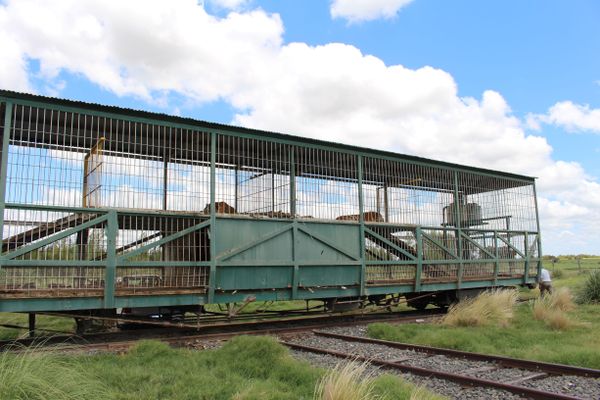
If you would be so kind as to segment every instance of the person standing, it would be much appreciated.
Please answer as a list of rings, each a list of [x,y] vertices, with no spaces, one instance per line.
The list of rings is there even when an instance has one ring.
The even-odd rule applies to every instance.
[[[539,279],[540,294],[542,298],[543,297],[544,297],[547,291],[548,294],[552,294],[552,283],[550,273],[547,269],[543,268],[542,267]]]

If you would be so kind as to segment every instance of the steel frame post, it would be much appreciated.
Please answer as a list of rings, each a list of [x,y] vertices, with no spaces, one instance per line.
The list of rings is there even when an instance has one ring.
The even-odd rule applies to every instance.
[[[359,246],[361,266],[360,273],[360,295],[364,297],[366,290],[366,267],[365,244],[365,232],[364,209],[363,182],[363,158],[360,154],[356,156],[357,164],[357,178],[358,190],[359,212]]]
[[[291,146],[289,152],[290,174],[290,191],[289,195],[290,199],[290,213],[293,219],[292,238],[292,257],[294,265],[293,264],[292,281],[292,300],[297,297],[299,282],[299,271],[298,254],[299,236],[296,212],[296,183],[295,148]]]
[[[104,308],[115,308],[115,290],[117,261],[116,248],[116,244],[118,232],[118,223],[117,212],[114,210],[110,210],[107,215],[108,217],[106,225],[107,247],[105,270],[104,299]]]
[[[463,248],[463,244],[461,224],[461,207],[459,203],[458,178],[458,173],[454,170],[454,196],[455,212],[456,228],[457,238],[458,254],[460,262],[458,271],[457,276],[457,288],[460,289],[461,287],[464,267],[463,258],[464,260]]]
[[[495,258],[494,263],[495,261],[494,272],[494,286],[497,284],[498,280],[499,271],[500,265],[499,256],[498,241],[497,237],[499,232],[495,231],[493,233],[493,240],[495,252]]]
[[[541,233],[539,213],[536,184],[534,180],[533,184],[533,191],[535,204],[535,208],[537,236],[538,253],[537,270],[537,276],[539,277],[541,273],[542,266],[542,254],[543,256],[542,250]]]
[[[210,246],[210,266],[208,288],[208,294],[207,303],[213,303],[214,301],[216,282],[216,241],[216,206],[215,202],[216,194],[216,161],[217,133],[213,131],[210,133],[211,137],[211,143],[210,150],[211,148],[210,167],[210,222],[209,234]]]
[[[423,263],[423,239],[422,230],[421,226],[417,226],[415,234],[416,234],[417,246],[417,262],[415,274],[415,284],[414,288],[415,292],[419,292],[421,289],[421,283]]]
[[[12,119],[13,103],[7,100],[5,109],[4,122],[2,146],[2,153],[0,168],[0,235],[3,235],[4,221],[4,213],[6,201],[5,197],[6,193],[7,179],[7,171],[8,159],[10,136],[12,128]]]

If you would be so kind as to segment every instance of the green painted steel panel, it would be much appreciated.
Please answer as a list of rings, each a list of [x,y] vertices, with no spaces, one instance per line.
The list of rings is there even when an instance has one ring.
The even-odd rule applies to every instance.
[[[223,218],[217,218],[216,224],[217,228],[216,243],[215,243],[217,259],[222,259],[227,257],[227,261],[253,260],[268,261],[293,261],[292,246],[291,222],[248,220],[239,220]],[[285,231],[274,237],[269,236],[285,228],[289,225],[289,231]],[[238,249],[243,251],[231,256]],[[243,247],[254,244],[256,245],[244,249]]]
[[[307,287],[324,286],[337,286],[341,285],[345,286],[360,285],[360,274],[361,266],[359,265],[350,266],[338,265],[330,265],[326,266],[301,266],[299,273],[300,274],[299,285]]]
[[[358,225],[333,225],[319,224],[301,223],[299,227],[307,229],[299,232],[298,251],[298,261],[302,263],[308,263],[318,261],[329,261],[333,263],[342,263],[345,261],[360,260],[360,249],[358,245],[359,241],[360,229]],[[319,238],[327,239],[330,244],[325,243],[319,240]]]
[[[283,288],[291,287],[292,283],[293,266],[284,267],[272,266],[250,267],[218,266],[216,274],[216,290],[245,290]]]

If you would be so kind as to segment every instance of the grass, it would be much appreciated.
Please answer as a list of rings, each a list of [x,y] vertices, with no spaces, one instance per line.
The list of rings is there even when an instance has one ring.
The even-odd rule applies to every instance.
[[[597,270],[591,273],[590,273],[583,286],[579,291],[578,298],[578,302],[583,304],[588,303],[600,303],[600,270]]]
[[[567,331],[549,329],[544,322],[533,318],[531,308],[527,303],[516,307],[514,318],[509,326],[499,327],[495,326],[477,327],[454,327],[437,324],[413,324],[393,325],[382,323],[369,325],[368,335],[375,338],[476,352],[575,365],[600,369],[600,337],[597,333],[600,329],[600,307],[592,305],[580,306],[570,314],[579,323]]]
[[[569,329],[575,324],[567,314],[567,312],[572,311],[575,307],[571,294],[568,288],[561,287],[557,289],[551,294],[544,297],[534,300],[532,308],[533,317],[537,320],[542,321],[552,329],[563,330]]]
[[[46,399],[61,400],[71,400],[88,398],[95,399],[101,399],[110,398],[110,392],[107,386],[97,378],[83,369],[73,367],[69,360],[51,352],[37,352],[28,348],[19,355],[4,353],[0,354],[0,398],[15,400],[42,400]]]
[[[0,324],[4,324],[15,325],[23,327],[22,329],[16,329],[12,328],[0,327],[0,340],[8,340],[15,339],[22,336],[26,336],[28,332],[28,314],[8,313],[0,313]],[[74,318],[65,318],[40,315],[36,315],[36,328],[41,330],[46,329],[53,331],[74,332],[75,330]],[[48,332],[40,332],[41,333],[48,334]]]
[[[315,394],[315,399],[324,400],[369,400],[375,398],[373,384],[375,377],[373,372],[367,372],[369,364],[365,362],[361,363],[355,362],[348,362],[346,363],[340,363],[322,377],[316,387]]]
[[[509,326],[451,326],[439,324],[413,324],[393,325],[381,323],[370,325],[368,329],[369,336],[376,338],[477,352],[581,366],[600,369],[600,337],[597,333],[600,329],[600,305],[596,303],[579,305],[567,313],[570,324],[568,330],[552,329],[546,321],[534,318],[532,307],[528,304],[522,304],[515,307],[514,316]],[[591,276],[597,277],[600,258],[581,259],[581,270],[575,260],[562,259],[554,267],[554,272],[551,264],[545,263],[553,276],[553,283],[557,296],[553,301],[555,305],[563,310],[570,310],[574,305],[560,288],[567,288],[573,293],[581,293]],[[527,299],[538,299],[539,289],[530,290],[520,289],[519,297]],[[550,324],[566,326],[562,316],[552,316]],[[555,275],[557,270],[561,270],[560,278]]]
[[[0,399],[79,399],[102,400],[157,399],[190,400],[207,399],[228,399],[243,400],[264,399],[291,400],[315,398],[315,388],[325,372],[306,363],[293,359],[285,348],[269,337],[241,337],[233,339],[217,350],[196,351],[171,348],[167,345],[156,341],[142,341],[125,355],[107,354],[80,356],[27,352],[17,355],[5,353],[0,360]],[[419,389],[395,376],[369,377],[372,399],[384,400],[401,399],[410,399]],[[430,392],[424,391],[425,395],[432,396]]]
[[[481,326],[498,325],[503,326],[507,325],[513,316],[513,309],[518,298],[518,292],[515,290],[493,290],[482,293],[476,297],[465,299],[451,306],[441,322],[443,325],[452,326]]]

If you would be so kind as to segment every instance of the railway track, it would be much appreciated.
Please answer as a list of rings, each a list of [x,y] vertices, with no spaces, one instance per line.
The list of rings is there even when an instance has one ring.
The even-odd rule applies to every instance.
[[[0,341],[0,351],[20,351],[34,345],[37,349],[48,348],[60,349],[60,351],[124,351],[136,344],[140,340],[157,340],[169,343],[174,346],[183,345],[192,341],[217,340],[223,340],[238,335],[280,334],[289,333],[309,332],[315,329],[358,325],[379,322],[388,322],[392,323],[413,322],[417,320],[432,320],[442,314],[444,310],[432,309],[425,312],[408,311],[408,312],[353,314],[330,314],[273,319],[269,318],[252,320],[242,319],[238,321],[219,321],[204,325],[178,324],[163,325],[157,328],[152,324],[150,329],[139,329],[81,335],[58,335]],[[131,323],[130,319],[123,319]],[[140,323],[145,321],[135,320]]]
[[[600,370],[525,360],[475,353],[379,340],[358,336],[322,331],[313,331],[310,335],[283,337],[281,343],[296,351],[312,353],[339,358],[369,362],[373,366],[428,378],[434,378],[453,382],[464,387],[490,388],[534,399],[551,399],[570,400],[586,398],[599,398],[595,395],[600,392]],[[585,386],[590,389],[582,395],[543,389],[544,385],[542,380],[559,376],[577,377],[570,380],[585,381]]]

